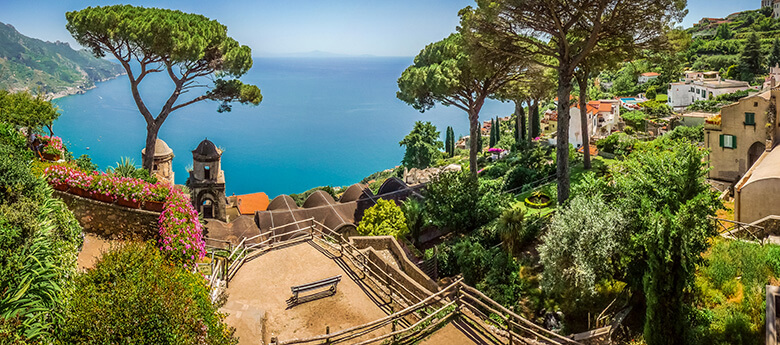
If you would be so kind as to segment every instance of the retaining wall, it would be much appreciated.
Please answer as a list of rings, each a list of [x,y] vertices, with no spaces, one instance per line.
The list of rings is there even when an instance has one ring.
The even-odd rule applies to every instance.
[[[137,209],[133,209],[113,204],[106,203],[78,196],[60,191],[54,190],[54,195],[62,199],[73,213],[85,232],[93,233],[109,239],[139,239],[144,240],[155,239],[159,231],[158,221],[161,213]]]
[[[356,248],[363,250],[367,250],[369,259],[382,269],[391,274],[408,289],[421,296],[427,296],[439,290],[438,284],[420,270],[415,264],[410,261],[403,250],[395,239],[391,236],[376,236],[362,237],[350,237],[349,240]],[[388,263],[376,252],[378,250],[388,250],[395,256],[398,268]],[[404,275],[411,279],[403,279]]]

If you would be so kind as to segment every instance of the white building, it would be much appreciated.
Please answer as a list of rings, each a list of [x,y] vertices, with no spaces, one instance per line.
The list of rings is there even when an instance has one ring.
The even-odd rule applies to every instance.
[[[653,72],[649,72],[647,73],[643,73],[639,76],[638,80],[638,84],[643,84],[655,79],[656,79],[661,75],[658,73]]]
[[[668,105],[676,110],[680,110],[690,105],[699,100],[707,100],[721,95],[750,89],[748,82],[721,79],[717,72],[687,72],[684,81],[670,84],[668,95]]]
[[[599,139],[607,136],[617,129],[620,118],[620,102],[617,100],[600,100],[598,101],[590,101],[587,105],[588,134],[590,139]],[[574,104],[570,109],[569,143],[576,147],[582,146],[583,142],[582,137],[582,130],[580,109],[578,108],[578,104]],[[557,127],[557,113],[553,116],[550,116],[548,121],[551,127]],[[556,141],[554,137],[550,139],[550,144],[555,144]]]

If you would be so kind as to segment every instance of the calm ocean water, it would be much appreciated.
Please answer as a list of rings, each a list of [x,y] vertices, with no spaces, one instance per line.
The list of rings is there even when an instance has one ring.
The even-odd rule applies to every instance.
[[[216,102],[205,102],[186,107],[171,114],[160,131],[159,137],[167,142],[176,156],[173,163],[177,183],[183,184],[187,177],[186,167],[192,164],[191,151],[206,137],[225,150],[222,160],[228,195],[263,192],[272,197],[281,194],[297,193],[321,185],[349,185],[374,172],[399,165],[404,149],[397,144],[412,128],[415,120],[431,121],[444,136],[446,126],[453,126],[456,136],[468,135],[468,123],[465,112],[456,108],[437,105],[434,109],[420,113],[396,98],[397,79],[413,58],[255,58],[253,69],[242,80],[259,86],[265,98],[258,107],[234,105],[233,112],[218,114]],[[130,157],[140,166],[145,139],[145,123],[132,98],[127,76],[102,83],[86,94],[64,97],[55,101],[63,113],[54,125],[55,134],[61,136],[76,156],[86,153],[103,169],[113,165],[123,157]],[[172,87],[163,72],[149,76],[143,83],[142,95],[151,109],[160,109]],[[483,108],[481,119],[511,114],[513,105],[490,101]],[[195,95],[197,90],[183,96],[186,100]]]

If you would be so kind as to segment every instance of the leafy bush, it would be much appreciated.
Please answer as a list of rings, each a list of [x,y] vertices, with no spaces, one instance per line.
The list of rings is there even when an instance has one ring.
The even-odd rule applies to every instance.
[[[76,287],[70,296],[59,338],[65,344],[111,344],[128,343],[151,344],[237,344],[232,331],[224,322],[224,316],[218,312],[218,306],[212,304],[205,281],[200,275],[192,273],[180,267],[170,265],[156,249],[142,243],[135,243],[105,254],[94,268],[76,278]]]
[[[695,111],[713,113],[718,113],[722,107],[731,103],[733,103],[729,101],[715,100],[696,100],[693,104],[689,105],[686,109],[691,111]]]
[[[424,191],[425,199],[425,209],[431,220],[435,225],[464,232],[474,229],[483,223],[476,214],[477,204],[480,197],[478,180],[466,172],[450,172],[438,175],[426,187]]]
[[[672,115],[673,113],[672,109],[666,103],[657,101],[654,99],[638,104],[642,107],[642,111],[650,117],[658,118],[659,117],[664,117]]]
[[[365,211],[362,219],[358,225],[357,229],[358,233],[364,236],[391,236],[399,238],[407,234],[409,230],[407,225],[405,216],[402,210],[392,201],[382,199],[378,199],[376,204]]]
[[[629,136],[625,133],[614,133],[603,139],[597,140],[596,145],[599,150],[619,156],[625,156],[632,152],[638,140]]]
[[[518,165],[507,173],[504,179],[503,189],[507,191],[512,190],[519,188],[539,179],[539,177],[536,171],[527,167]]]
[[[439,139],[440,135],[436,127],[429,122],[416,121],[413,129],[399,144],[406,147],[406,149],[402,163],[405,167],[412,168],[424,169],[428,167],[442,155],[440,151],[444,145]]]
[[[671,140],[685,140],[696,143],[704,141],[704,134],[703,125],[692,127],[680,126],[673,128],[675,129],[667,133],[663,136]]]
[[[495,179],[504,176],[510,168],[508,164],[504,162],[499,162],[487,167],[481,175],[487,178],[491,179]]]
[[[0,123],[0,292],[0,343],[35,342],[50,343],[55,324],[62,320],[61,308],[64,300],[62,293],[72,288],[70,278],[75,274],[77,249],[81,244],[81,229],[74,217],[61,200],[53,198],[51,189],[46,186],[45,182],[30,171],[33,155],[26,147],[26,140],[10,126]]]
[[[98,167],[97,164],[94,164],[89,156],[85,154],[82,154],[79,158],[75,159],[75,163],[79,169],[88,172],[96,171]]]
[[[647,114],[642,111],[629,111],[621,114],[621,116],[628,126],[630,126],[635,129],[641,131],[646,131],[645,123],[647,119]]]

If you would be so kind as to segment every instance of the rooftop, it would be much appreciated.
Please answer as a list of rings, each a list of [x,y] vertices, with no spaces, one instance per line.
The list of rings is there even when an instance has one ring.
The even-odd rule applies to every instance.
[[[154,157],[157,158],[165,157],[170,155],[174,155],[172,150],[167,144],[167,143],[162,140],[158,138],[157,140],[156,138],[155,148],[155,152]],[[146,148],[142,149],[142,154],[145,154],[145,149]]]
[[[237,204],[240,214],[245,215],[253,215],[257,211],[265,211],[269,204],[269,198],[264,192],[258,192],[260,193],[255,193],[235,196],[237,201]]]

